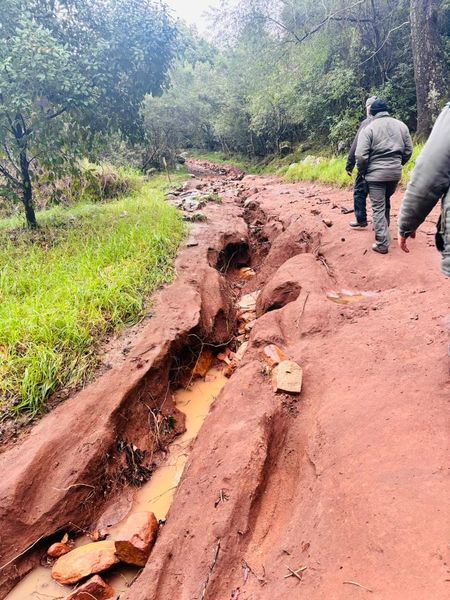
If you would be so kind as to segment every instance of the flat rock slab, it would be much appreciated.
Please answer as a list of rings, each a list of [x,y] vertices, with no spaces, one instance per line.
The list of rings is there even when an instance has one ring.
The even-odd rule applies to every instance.
[[[155,516],[152,512],[139,512],[131,515],[124,524],[119,532],[115,537],[115,551],[118,558],[123,562],[141,567],[145,566],[156,539],[158,531],[158,523]]]
[[[54,565],[52,569],[52,577],[60,583],[68,585],[73,584],[90,575],[104,571],[110,568],[120,561],[115,552],[115,545],[113,541],[102,541],[81,546],[73,550],[69,553],[59,558]]]
[[[67,600],[108,600],[114,597],[115,592],[100,576],[96,575],[79,587],[71,594],[67,598]]]
[[[300,393],[302,389],[303,371],[299,365],[292,361],[286,360],[281,362],[273,369],[272,376],[272,383],[274,392],[281,391],[292,393]]]

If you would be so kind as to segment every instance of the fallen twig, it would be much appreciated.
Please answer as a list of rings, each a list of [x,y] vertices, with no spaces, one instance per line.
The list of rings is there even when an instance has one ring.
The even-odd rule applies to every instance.
[[[302,581],[302,577],[298,574],[300,573],[303,573],[307,568],[307,566],[302,567],[296,570],[291,569],[289,566],[287,568],[290,573],[284,576],[284,578],[295,577],[301,581]]]
[[[347,584],[355,586],[365,590],[371,593],[373,593],[373,590],[357,582],[351,581],[344,581],[343,584]]]
[[[62,492],[68,491],[73,488],[80,487],[86,487],[90,488],[94,490],[97,489],[93,486],[88,484],[80,483],[78,484],[73,484],[65,488],[59,488],[53,487],[54,490]]]
[[[221,540],[219,538],[216,548],[213,560],[210,566],[208,574],[206,579],[204,585],[201,598],[205,598],[206,593],[210,578],[213,571],[217,562],[219,553],[220,551]]]

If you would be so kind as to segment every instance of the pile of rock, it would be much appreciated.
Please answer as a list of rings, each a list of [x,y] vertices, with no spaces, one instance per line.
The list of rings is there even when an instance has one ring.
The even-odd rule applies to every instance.
[[[114,535],[114,539],[89,543],[73,549],[66,543],[53,544],[48,551],[49,557],[58,557],[52,568],[52,577],[61,584],[66,585],[76,584],[89,577],[94,575],[75,590],[68,598],[72,600],[106,600],[114,596],[114,590],[97,574],[106,571],[120,563],[124,563],[141,567],[145,566],[155,542],[158,531],[158,523],[153,513],[149,512],[139,512],[133,514],[128,518]]]
[[[206,220],[206,217],[200,212],[208,202],[213,201],[220,202],[220,197],[218,196],[216,188],[209,190],[191,189],[187,183],[168,194],[167,198],[171,204],[187,213],[184,218],[190,221],[201,221]]]
[[[262,354],[263,358],[271,372],[272,380],[272,384],[274,392],[280,391],[294,394],[298,394],[302,391],[303,375],[303,370],[297,363],[289,359],[287,355],[276,345],[270,344],[263,349]]]

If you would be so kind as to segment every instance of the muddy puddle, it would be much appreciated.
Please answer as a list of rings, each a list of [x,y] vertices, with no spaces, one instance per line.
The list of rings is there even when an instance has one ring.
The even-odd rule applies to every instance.
[[[326,293],[329,300],[338,304],[343,304],[343,305],[356,303],[376,296],[376,292],[366,292],[346,290],[341,290],[339,291],[334,291]]]
[[[195,381],[189,389],[180,389],[174,395],[177,408],[186,415],[186,432],[176,439],[170,447],[166,459],[155,472],[149,482],[136,492],[131,512],[152,511],[158,520],[165,519],[170,508],[174,495],[190,453],[191,447],[206,417],[213,402],[227,381],[223,371],[213,367],[203,379]],[[9,593],[5,600],[59,600],[65,598],[74,590],[70,587],[62,586],[51,578],[51,568],[40,566],[31,572]],[[120,565],[115,570],[100,575],[114,590],[116,600],[125,592],[139,573],[140,568],[124,565]],[[86,536],[76,540],[76,546],[91,542]],[[109,531],[113,535],[119,524]]]

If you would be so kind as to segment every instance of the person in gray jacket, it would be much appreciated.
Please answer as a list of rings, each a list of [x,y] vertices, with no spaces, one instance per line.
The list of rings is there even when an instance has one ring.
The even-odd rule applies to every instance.
[[[404,252],[409,252],[406,239],[410,237],[414,239],[416,231],[436,205],[442,198],[442,210],[438,225],[438,231],[436,237],[436,244],[442,255],[442,271],[446,276],[450,276],[450,103],[445,106],[438,118],[420,156],[417,161],[405,194],[400,211],[398,223],[400,246]]]
[[[358,170],[367,182],[373,211],[373,221],[376,241],[372,248],[376,253],[387,254],[390,241],[389,231],[390,217],[390,200],[396,189],[401,177],[403,165],[411,158],[413,147],[411,137],[407,126],[402,122],[389,116],[388,108],[384,101],[377,99],[371,106],[370,111],[374,118],[370,124],[360,132],[355,155]]]
[[[363,229],[367,227],[367,216],[366,203],[368,192],[367,184],[363,176],[358,171],[354,185],[353,197],[354,201],[354,211],[356,220],[349,224],[352,229]],[[370,113],[370,107],[377,98],[374,95],[366,100],[366,117],[361,123],[355,136],[347,158],[346,169],[347,174],[351,176],[356,163],[355,153],[360,132],[372,121],[373,117]]]

